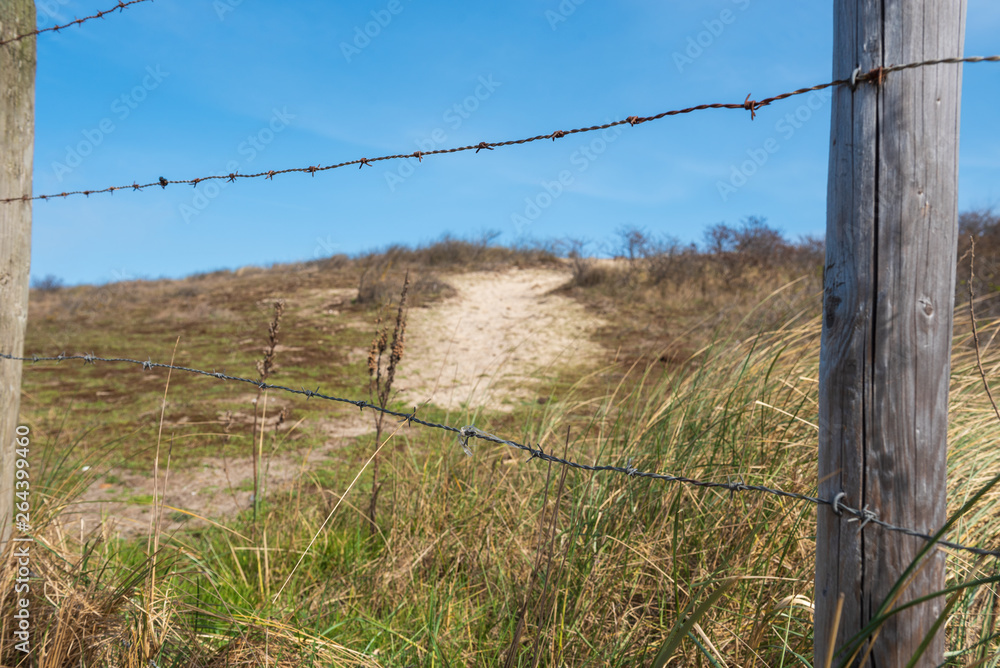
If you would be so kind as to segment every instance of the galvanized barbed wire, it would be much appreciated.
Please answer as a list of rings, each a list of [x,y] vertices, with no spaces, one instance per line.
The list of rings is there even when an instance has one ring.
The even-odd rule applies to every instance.
[[[750,100],[750,93],[742,103],[721,103],[703,104],[681,109],[666,111],[650,116],[633,116],[603,124],[566,130],[559,130],[522,139],[496,142],[485,142],[457,147],[383,156],[372,158],[360,158],[324,166],[320,165],[273,170],[249,174],[235,172],[178,180],[167,179],[161,176],[156,181],[143,184],[136,182],[126,185],[31,196],[27,195],[0,199],[0,203],[24,202],[68,197],[72,195],[84,195],[88,197],[92,194],[112,193],[119,190],[141,190],[158,186],[165,189],[169,185],[182,184],[196,187],[201,182],[221,179],[231,182],[241,179],[273,178],[278,175],[293,173],[307,173],[311,175],[352,165],[358,165],[359,169],[380,161],[418,158],[420,162],[425,156],[471,151],[492,150],[496,148],[524,144],[546,139],[555,140],[574,134],[591,132],[628,124],[632,127],[640,124],[673,116],[711,109],[749,110],[753,120],[758,110],[775,102],[807,93],[838,86],[855,86],[861,82],[874,81],[880,85],[887,74],[896,71],[941,64],[1000,62],[1000,55],[984,57],[946,58],[872,69],[866,73],[854,72],[851,77],[800,89],[759,100]]]
[[[879,518],[877,512],[866,507],[858,509],[842,502],[846,494],[840,491],[832,500],[766,486],[745,483],[741,478],[736,481],[707,481],[681,476],[639,470],[628,460],[625,466],[584,464],[546,453],[539,442],[535,447],[488,433],[470,425],[459,428],[422,419],[416,416],[417,409],[409,413],[384,408],[365,400],[358,400],[328,395],[316,390],[299,389],[219,372],[128,358],[105,358],[92,354],[47,356],[17,356],[0,352],[0,359],[35,363],[80,360],[86,365],[101,362],[140,365],[144,371],[159,368],[201,375],[228,381],[247,383],[265,390],[275,390],[357,406],[362,411],[366,408],[399,418],[401,423],[420,425],[455,433],[466,455],[473,456],[468,441],[473,438],[515,448],[530,454],[528,461],[536,459],[586,471],[619,473],[632,478],[648,478],[702,488],[727,490],[732,494],[745,491],[754,491],[794,500],[830,506],[838,516],[846,513],[852,516],[849,522],[859,521],[859,531],[869,524],[877,525],[887,530],[930,541],[935,540],[929,533],[892,524]],[[939,538],[936,543],[942,546],[980,556],[1000,557],[1000,551],[965,545]]]
[[[117,5],[107,10],[100,11],[93,15],[76,19],[68,23],[47,28],[38,29],[4,40],[0,41],[1,46],[49,31],[57,31],[72,26],[81,24],[92,19],[101,18],[110,13],[123,10],[127,6],[152,0],[129,0],[127,1],[119,1]]]

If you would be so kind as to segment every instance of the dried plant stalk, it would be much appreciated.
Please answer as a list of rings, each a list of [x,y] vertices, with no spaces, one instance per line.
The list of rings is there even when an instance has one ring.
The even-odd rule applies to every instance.
[[[370,380],[369,391],[371,400],[385,410],[388,404],[396,371],[404,353],[406,321],[406,308],[409,279],[407,271],[401,292],[390,344],[388,330],[380,315],[376,320],[376,328],[369,352],[368,367]],[[379,457],[377,453],[372,462],[372,488],[368,512],[369,527],[372,535],[377,532],[376,513],[378,496],[382,484],[379,480]],[[375,446],[377,451],[381,441],[384,413],[377,412],[375,418],[376,433]],[[389,353],[388,360],[383,362],[387,349]]]
[[[262,385],[270,376],[274,368],[274,361],[281,321],[285,305],[284,299],[278,299],[273,302],[273,318],[269,324],[267,344],[263,350],[264,355],[262,359],[257,361],[256,367],[260,376],[259,381]],[[257,437],[259,408],[261,396],[264,392],[263,388],[258,388],[257,396],[254,402],[254,418],[251,443],[252,453],[254,489],[253,496],[253,518],[256,523],[260,495],[259,461],[263,442],[263,421],[265,416],[260,413],[261,425],[261,439]]]

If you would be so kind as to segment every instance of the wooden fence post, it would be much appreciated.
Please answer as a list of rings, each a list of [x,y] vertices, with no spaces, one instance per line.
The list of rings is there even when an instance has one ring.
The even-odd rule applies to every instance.
[[[887,73],[884,80],[835,89],[833,100],[828,186],[827,246],[820,370],[819,496],[831,500],[843,491],[843,502],[855,508],[869,507],[884,521],[933,533],[946,519],[946,434],[956,262],[958,137],[962,65],[945,64]],[[814,665],[822,666],[831,642],[838,649],[865,626],[924,541],[870,525],[859,531],[859,522],[836,516],[828,505],[818,507]],[[833,78],[851,78],[852,71],[963,55],[966,0],[835,0]],[[944,607],[940,597],[891,618],[880,630],[868,666],[904,666]],[[897,604],[944,588],[944,555],[935,549]],[[944,639],[940,631],[919,665],[933,666],[943,662]],[[845,595],[837,637],[830,637],[839,594]]]
[[[0,46],[0,198],[16,197],[32,193],[33,138],[34,134],[34,89],[36,53],[35,36]],[[0,352],[22,356],[28,307],[31,225],[31,202],[0,204]],[[21,362],[0,359],[0,549],[10,537],[13,515],[14,440],[18,417],[21,386]],[[35,29],[35,8],[33,0],[0,0],[0,41]]]

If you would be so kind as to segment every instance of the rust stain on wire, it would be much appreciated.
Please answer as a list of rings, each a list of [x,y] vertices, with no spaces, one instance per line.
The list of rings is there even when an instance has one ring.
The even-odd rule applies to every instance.
[[[77,19],[66,24],[53,26],[49,28],[39,29],[4,40],[0,41],[0,46],[50,31],[57,31],[72,26],[81,24],[91,19],[102,18],[107,14],[117,11],[121,11],[126,7],[137,3],[146,2],[152,0],[130,0],[125,2],[119,1],[117,5],[107,10],[100,11],[93,15]]]
[[[471,151],[492,150],[496,148],[524,144],[546,139],[555,140],[574,134],[592,132],[626,124],[632,126],[673,116],[711,109],[721,109],[749,111],[752,121],[760,109],[782,100],[831,87],[855,85],[860,82],[873,82],[880,87],[890,72],[943,64],[990,62],[1000,62],[1000,55],[984,57],[946,58],[878,68],[846,78],[795,90],[759,100],[751,100],[749,93],[743,102],[703,104],[687,108],[667,111],[651,116],[630,116],[624,119],[603,124],[567,130],[559,130],[522,139],[497,142],[481,142],[477,144],[457,147],[357,159],[324,166],[320,165],[267,171],[250,174],[233,173],[222,175],[213,175],[181,180],[171,180],[161,177],[157,181],[144,184],[133,183],[126,185],[94,189],[0,199],[0,203],[22,202],[68,197],[72,195],[86,195],[108,193],[126,189],[141,190],[155,186],[165,187],[171,184],[184,184],[196,186],[203,181],[222,179],[233,183],[238,179],[252,179],[264,177],[271,180],[276,175],[294,173],[307,173],[314,176],[316,172],[332,170],[351,165],[359,165],[359,169],[380,161],[416,158],[420,161],[426,156]],[[132,0],[132,3],[119,3],[125,5],[147,0]]]

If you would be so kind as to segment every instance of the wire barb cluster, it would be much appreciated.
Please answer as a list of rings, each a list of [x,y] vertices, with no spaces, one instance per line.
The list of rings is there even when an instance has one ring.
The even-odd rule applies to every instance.
[[[238,179],[272,178],[276,175],[294,173],[307,173],[313,176],[318,172],[336,169],[351,165],[358,165],[359,169],[380,161],[417,158],[421,163],[424,156],[472,151],[477,154],[481,151],[533,142],[545,139],[556,140],[573,134],[593,132],[627,124],[632,127],[644,123],[672,116],[712,109],[724,109],[749,111],[752,121],[760,109],[775,102],[811,92],[839,86],[855,87],[862,82],[874,82],[880,86],[888,73],[932,65],[987,62],[1000,62],[1000,55],[984,57],[948,58],[877,68],[865,73],[854,72],[851,77],[800,89],[759,100],[752,100],[749,94],[743,102],[704,104],[686,108],[667,111],[651,116],[642,117],[633,115],[623,119],[602,124],[568,130],[559,130],[522,139],[496,142],[481,142],[477,144],[443,149],[388,155],[372,158],[361,158],[324,166],[320,165],[266,171],[250,174],[241,174],[237,172],[178,180],[172,180],[160,177],[157,181],[143,184],[136,182],[125,185],[31,196],[27,194],[17,197],[0,199],[0,203],[24,202],[68,197],[72,195],[84,195],[112,193],[118,190],[142,190],[155,186],[165,187],[172,184],[184,184],[196,187],[203,181],[223,179],[228,182],[234,182]]]
[[[123,358],[103,358],[90,353],[79,355],[62,354],[52,357],[37,356],[25,357],[0,353],[0,359],[35,363],[80,360],[86,365],[98,362],[123,363],[141,366],[144,371],[159,368],[207,376],[222,380],[252,384],[262,389],[275,390],[358,406],[362,410],[367,408],[398,418],[409,425],[416,424],[455,433],[466,455],[472,456],[469,439],[477,439],[514,448],[529,453],[528,461],[535,459],[585,471],[619,473],[631,478],[647,478],[702,488],[728,490],[732,496],[739,492],[758,492],[798,501],[805,501],[818,505],[828,505],[839,517],[845,513],[851,516],[848,522],[860,522],[858,530],[862,530],[870,523],[885,529],[929,541],[935,540],[929,533],[895,525],[880,519],[877,513],[868,507],[854,508],[844,503],[845,493],[840,491],[831,500],[761,485],[748,484],[742,480],[707,481],[686,477],[640,470],[629,459],[625,466],[584,464],[546,453],[540,444],[533,446],[502,438],[469,425],[460,428],[416,418],[416,407],[411,414],[384,408],[370,402],[328,395],[316,390],[298,389],[218,372],[155,362]],[[1000,558],[1000,550],[991,550],[944,540],[937,540],[941,546],[981,556]]]
[[[68,23],[47,28],[37,29],[27,33],[21,34],[5,40],[0,40],[0,46],[1,46],[49,31],[59,31],[64,28],[81,24],[91,19],[102,18],[107,14],[117,11],[121,11],[126,7],[138,3],[150,1],[151,0],[129,0],[127,1],[119,1],[117,5],[107,10],[100,11],[93,15],[76,19]]]

